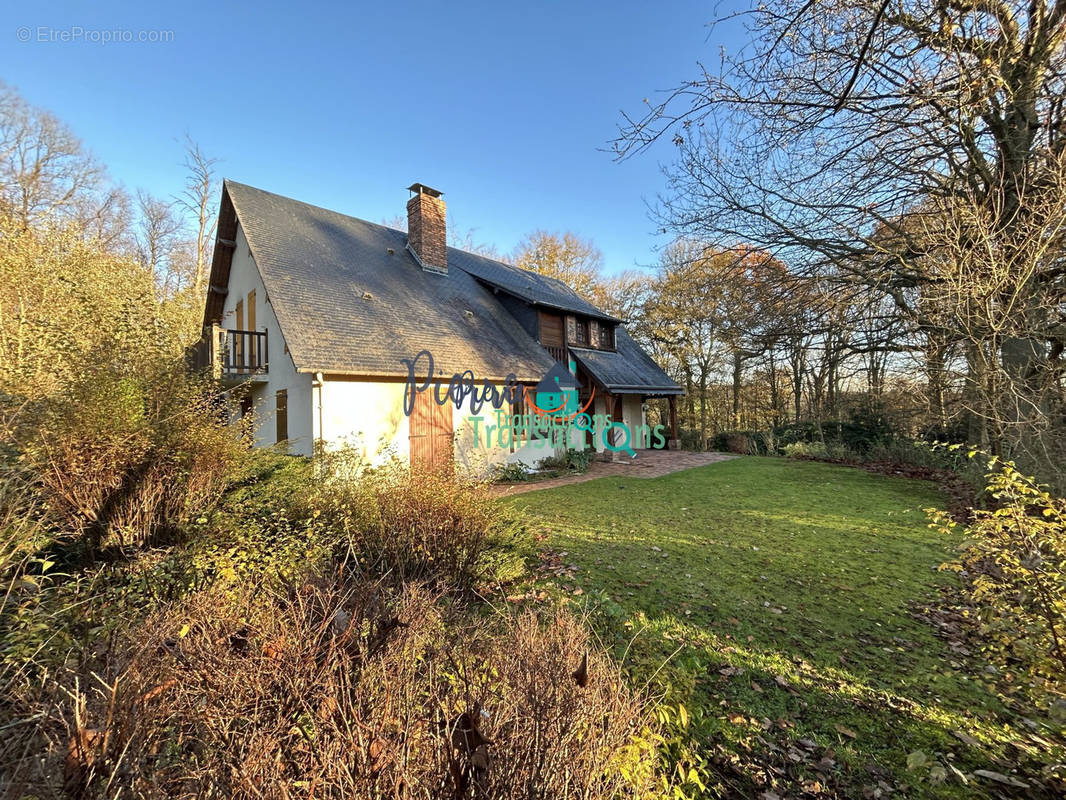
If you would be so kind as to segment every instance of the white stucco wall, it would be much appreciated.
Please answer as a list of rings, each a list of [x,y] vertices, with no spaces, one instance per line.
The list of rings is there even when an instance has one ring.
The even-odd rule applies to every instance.
[[[325,376],[320,386],[316,381],[311,396],[313,436],[321,437],[326,447],[334,449],[347,446],[357,451],[368,464],[379,464],[394,456],[406,460],[409,456],[410,423],[403,410],[404,383],[349,380]],[[531,467],[555,451],[532,443],[516,443],[513,448],[506,432],[501,439],[495,429],[487,436],[489,426],[497,428],[496,410],[486,403],[475,415],[469,397],[464,407],[452,411],[456,463],[467,470],[480,475],[495,465],[520,461]],[[475,425],[474,415],[482,420]],[[475,426],[479,435],[475,443]]]
[[[297,373],[291,357],[285,350],[283,336],[258,270],[251,255],[243,230],[238,225],[226,299],[223,306],[222,328],[236,328],[236,303],[243,299],[245,308],[244,326],[248,327],[247,309],[249,292],[254,290],[256,295],[256,330],[267,331],[267,347],[268,369],[264,382],[248,382],[255,415],[255,446],[262,447],[274,445],[276,441],[276,422],[275,415],[276,391],[287,390],[289,440],[286,447],[293,454],[312,455],[314,441],[311,423],[311,375]]]
[[[403,398],[404,384],[399,382],[375,382],[325,378],[320,385],[316,382],[312,394],[312,424],[315,438],[321,438],[325,446],[332,449],[348,446],[356,450],[370,463],[380,464],[392,455],[404,459],[409,456],[409,419],[403,412]]]

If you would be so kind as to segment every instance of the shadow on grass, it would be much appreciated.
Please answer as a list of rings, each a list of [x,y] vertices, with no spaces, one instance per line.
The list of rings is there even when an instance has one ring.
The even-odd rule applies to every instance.
[[[754,793],[775,786],[779,795],[824,791],[849,798],[868,792],[902,792],[909,797],[979,797],[1009,790],[1004,786],[965,784],[955,771],[1025,769],[1039,763],[1040,752],[1018,735],[997,697],[980,680],[981,664],[949,647],[911,613],[953,578],[935,569],[950,556],[955,542],[929,532],[921,509],[938,503],[939,495],[927,484],[825,465],[747,458],[647,480],[606,478],[514,499],[548,538],[548,546],[579,568],[574,580],[557,580],[561,591],[599,598],[606,633],[614,636],[635,681],[653,680],[668,702],[685,704],[693,721],[690,731],[737,790]]]

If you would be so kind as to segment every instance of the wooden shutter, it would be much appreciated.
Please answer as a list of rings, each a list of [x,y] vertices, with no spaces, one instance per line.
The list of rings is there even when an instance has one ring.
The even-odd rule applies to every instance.
[[[233,338],[234,353],[232,354],[233,362],[237,367],[237,372],[243,372],[244,360],[244,337],[238,332]],[[240,331],[244,330],[244,305],[243,299],[237,301],[235,308],[235,330]]]
[[[565,344],[563,334],[563,326],[561,317],[557,315],[543,312],[539,312],[540,343],[547,347],[561,347]]]
[[[570,343],[576,343],[577,339],[577,321],[575,317],[571,316],[567,316],[566,321],[566,325],[567,341]]]
[[[280,390],[276,392],[276,407],[275,411],[276,425],[276,441],[280,443],[288,439],[287,410],[287,390]]]
[[[436,385],[431,385],[426,391],[416,394],[414,405],[409,420],[409,430],[410,462],[413,467],[426,469],[449,468],[454,462],[453,443],[454,437],[452,415],[452,404],[449,399],[443,406],[436,402]]]
[[[249,291],[247,298],[247,329],[251,331],[256,331],[256,292],[254,289]]]

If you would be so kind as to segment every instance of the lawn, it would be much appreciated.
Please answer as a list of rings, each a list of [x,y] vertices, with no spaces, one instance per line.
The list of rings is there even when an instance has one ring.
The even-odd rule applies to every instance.
[[[727,791],[744,796],[846,796],[969,797],[1024,790],[1009,786],[1014,765],[1036,757],[1040,746],[1014,728],[1012,719],[986,684],[984,667],[958,643],[937,636],[932,624],[915,614],[954,578],[936,567],[951,557],[958,542],[928,529],[922,508],[942,504],[941,494],[929,484],[819,463],[763,458],[744,458],[653,479],[605,478],[517,496],[507,501],[525,512],[531,529],[545,535],[544,546],[559,556],[548,578],[558,590],[593,608],[601,629],[623,658],[635,682],[650,681],[670,708],[671,753],[704,766]],[[975,769],[998,773],[998,777],[974,775]],[[696,743],[695,754],[683,755],[688,743]]]

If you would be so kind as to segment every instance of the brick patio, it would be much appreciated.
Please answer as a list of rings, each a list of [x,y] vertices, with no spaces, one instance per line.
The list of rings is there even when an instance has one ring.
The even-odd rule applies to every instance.
[[[550,488],[606,477],[623,477],[652,478],[683,470],[732,459],[735,455],[717,452],[694,452],[686,451],[642,450],[636,458],[608,462],[594,461],[585,474],[567,475],[545,480],[513,484],[500,484],[494,488],[501,494],[508,495]]]

